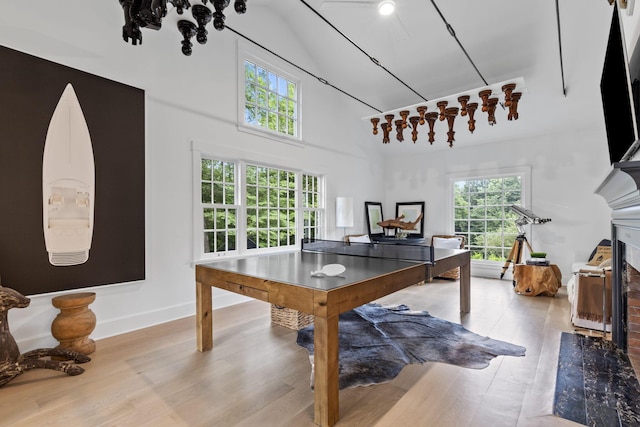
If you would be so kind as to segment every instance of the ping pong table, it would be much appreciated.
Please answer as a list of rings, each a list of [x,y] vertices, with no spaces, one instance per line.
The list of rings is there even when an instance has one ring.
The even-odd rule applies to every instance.
[[[213,348],[212,286],[267,302],[314,315],[314,422],[321,426],[333,426],[339,419],[338,344],[338,320],[339,314],[460,266],[460,310],[465,313],[470,311],[470,255],[468,250],[443,249],[420,245],[375,243],[347,243],[334,241],[305,239],[299,251],[225,260],[196,266],[196,323],[197,345],[199,351],[209,351]],[[342,264],[346,270],[338,276],[317,277],[310,274],[329,264]]]

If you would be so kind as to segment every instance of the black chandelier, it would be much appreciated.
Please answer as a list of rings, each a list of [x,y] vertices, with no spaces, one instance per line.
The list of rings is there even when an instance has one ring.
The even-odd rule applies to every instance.
[[[198,25],[188,20],[179,20],[178,29],[184,38],[182,42],[182,54],[189,56],[192,52],[191,38],[195,36],[199,44],[206,44],[208,32],[204,26],[213,20],[213,27],[220,32],[225,28],[225,19],[224,10],[230,4],[230,0],[201,0],[202,4],[191,6],[189,0],[119,0],[124,13],[125,24],[123,28],[123,38],[125,42],[131,41],[132,45],[142,44],[142,37],[141,28],[147,28],[159,31],[162,25],[162,19],[167,13],[167,3],[172,4],[180,16],[185,10],[191,8],[193,17]],[[244,14],[246,10],[246,0],[234,0],[234,9],[239,14]],[[206,5],[209,1],[214,9],[213,13]]]

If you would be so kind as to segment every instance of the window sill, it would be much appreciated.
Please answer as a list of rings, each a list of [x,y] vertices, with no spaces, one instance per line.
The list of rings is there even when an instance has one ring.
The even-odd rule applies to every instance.
[[[300,148],[304,148],[305,146],[301,139],[296,137],[292,137],[284,134],[280,134],[272,131],[266,130],[256,127],[239,123],[237,126],[239,131],[273,140],[276,141],[292,145]]]

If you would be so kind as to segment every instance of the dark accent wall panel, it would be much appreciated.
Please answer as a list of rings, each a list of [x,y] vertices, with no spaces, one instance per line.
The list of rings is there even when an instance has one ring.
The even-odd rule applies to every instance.
[[[141,280],[145,278],[145,98],[143,90],[0,46],[0,275],[3,285],[29,295],[101,285]],[[60,96],[68,83],[72,84],[82,108],[92,140],[95,166],[95,201],[93,238],[88,260],[84,264],[69,266],[54,266],[49,263],[44,240],[43,223],[42,169],[43,151],[49,123]]]

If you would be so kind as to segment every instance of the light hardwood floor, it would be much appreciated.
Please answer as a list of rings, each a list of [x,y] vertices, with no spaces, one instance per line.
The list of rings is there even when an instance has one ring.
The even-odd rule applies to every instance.
[[[0,426],[313,426],[313,394],[309,386],[310,368],[307,351],[296,345],[296,331],[270,324],[269,305],[258,300],[214,311],[214,350],[202,354],[196,350],[195,321],[192,317],[98,341],[96,350],[82,375],[71,377],[52,371],[31,371],[0,388]],[[388,383],[340,391],[340,426],[573,426],[577,424],[552,416],[552,407],[560,336],[562,331],[572,331],[565,287],[554,297],[531,297],[515,295],[511,282],[472,277],[471,313],[460,316],[457,282],[438,280],[425,285],[413,286],[384,298],[381,303],[405,303],[415,310],[426,310],[435,316],[461,323],[471,331],[527,347],[526,357],[498,357],[484,370],[475,370],[437,363],[407,366],[396,379]]]

